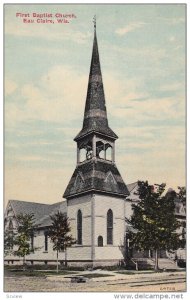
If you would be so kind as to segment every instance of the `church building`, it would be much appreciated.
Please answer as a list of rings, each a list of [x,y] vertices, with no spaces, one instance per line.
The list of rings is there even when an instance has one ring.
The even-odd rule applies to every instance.
[[[50,216],[57,212],[58,210],[67,214],[70,223],[72,236],[76,239],[77,243],[67,249],[67,258],[68,264],[81,266],[86,265],[94,266],[113,265],[119,265],[124,261],[125,253],[126,217],[130,217],[132,213],[131,204],[139,200],[136,195],[137,183],[138,182],[126,185],[121,176],[116,164],[115,149],[115,142],[118,137],[114,131],[109,127],[100,62],[96,32],[96,24],[94,24],[94,36],[92,54],[88,85],[82,130],[73,138],[76,143],[76,167],[63,195],[64,201],[50,205],[16,200],[9,200],[5,214],[5,228],[16,228],[17,224],[16,215],[20,213],[34,213],[38,227],[36,235],[32,239],[31,243],[33,248],[39,248],[25,258],[32,263],[50,263],[56,261],[56,254],[53,250],[47,234],[48,228],[51,224]],[[5,258],[5,262],[20,262],[20,258],[8,254]],[[60,263],[65,261],[65,253],[61,252],[59,256]],[[148,258],[151,253],[147,253]]]
[[[79,257],[83,260],[87,260],[92,263],[97,262],[107,261],[116,263],[123,258],[122,249],[125,231],[125,200],[129,192],[117,168],[115,161],[115,141],[118,137],[109,126],[107,115],[103,84],[98,48],[96,32],[96,28],[94,28],[94,38],[92,55],[89,78],[84,117],[82,129],[74,139],[77,144],[77,166],[65,191],[64,196],[67,200],[67,214],[69,218],[73,235],[77,241],[77,245],[68,250],[68,257]]]

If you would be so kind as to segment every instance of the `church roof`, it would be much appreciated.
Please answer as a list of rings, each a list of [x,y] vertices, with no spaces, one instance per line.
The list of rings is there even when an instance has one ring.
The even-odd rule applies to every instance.
[[[129,193],[129,192],[117,168],[114,163],[99,159],[94,160],[90,160],[87,162],[79,164],[76,168],[67,187],[63,197],[70,198],[83,193],[87,192],[92,191],[120,196],[125,198]]]
[[[51,220],[49,216],[51,213],[51,215],[60,210],[63,212],[66,212],[66,201],[62,201],[57,203],[51,204],[46,204],[17,200],[9,200],[8,208],[10,204],[16,216],[20,214],[34,214],[35,221],[36,225],[42,226],[46,226],[51,225],[50,220]]]
[[[138,185],[138,182],[133,182],[135,183],[127,184],[127,187],[130,193],[133,189],[134,191],[134,187],[135,189]]]
[[[56,204],[51,205],[51,211],[46,214],[40,219],[35,223],[39,226],[50,226],[52,223],[51,217],[49,216],[52,216],[59,211],[66,214],[67,212],[67,205],[66,201],[61,201],[63,202],[54,203]]]
[[[96,29],[94,32],[94,36],[92,56],[90,70],[88,86],[86,101],[84,116],[83,124],[83,128],[75,138],[75,141],[79,140],[82,137],[92,132],[95,132],[106,135],[114,139],[118,138],[116,134],[110,128],[108,124],[107,114],[105,100],[104,90],[100,64],[98,46],[96,34]]]

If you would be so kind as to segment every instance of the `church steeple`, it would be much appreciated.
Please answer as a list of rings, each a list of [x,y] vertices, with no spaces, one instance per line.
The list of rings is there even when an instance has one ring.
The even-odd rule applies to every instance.
[[[129,194],[128,190],[115,164],[115,141],[118,137],[109,127],[108,123],[104,92],[99,55],[96,31],[96,19],[94,19],[94,37],[92,54],[87,93],[82,130],[79,133],[74,139],[77,143],[77,166],[65,191],[64,196],[65,198],[70,199],[81,194],[94,192],[96,193],[113,195],[124,198]]]
[[[99,55],[97,38],[96,31],[96,20],[94,16],[94,37],[92,54],[90,70],[89,77],[87,94],[84,114],[83,127],[79,134],[75,137],[75,141],[79,140],[82,137],[92,132],[100,133],[105,135],[114,139],[118,138],[116,134],[109,128],[106,108],[105,99],[101,69]]]

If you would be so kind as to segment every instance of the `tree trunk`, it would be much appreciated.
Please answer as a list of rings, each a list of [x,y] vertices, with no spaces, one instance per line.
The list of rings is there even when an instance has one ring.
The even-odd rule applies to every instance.
[[[155,249],[155,268],[153,269],[158,270],[158,249]]]
[[[26,259],[24,254],[23,259],[23,271],[27,270],[26,269]]]
[[[65,249],[65,265],[67,268],[67,249]]]
[[[58,274],[58,249],[57,251],[57,267],[56,270]]]

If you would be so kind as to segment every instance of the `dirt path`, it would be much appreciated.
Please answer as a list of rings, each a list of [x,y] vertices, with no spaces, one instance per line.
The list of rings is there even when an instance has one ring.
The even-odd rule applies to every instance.
[[[101,281],[97,283],[97,282],[89,280],[88,282],[84,283],[78,283],[64,282],[58,279],[53,280],[49,280],[44,277],[21,277],[17,276],[11,277],[5,277],[4,284],[4,291],[7,292],[72,292],[142,292],[170,292],[185,291],[186,287],[185,278],[185,273],[179,274],[172,274],[172,277],[170,277],[166,274],[158,276],[157,275],[155,279],[150,276],[144,277],[143,278],[139,275],[134,278],[131,276],[126,275],[126,278],[122,280]]]

